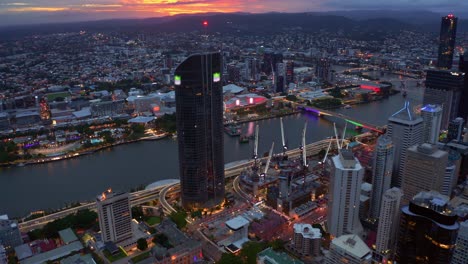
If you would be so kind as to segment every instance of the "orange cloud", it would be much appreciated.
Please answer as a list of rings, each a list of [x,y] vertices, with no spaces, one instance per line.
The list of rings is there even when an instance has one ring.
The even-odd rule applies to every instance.
[[[89,0],[87,4],[80,3],[82,0],[70,0],[67,4],[59,3],[53,5],[54,1],[48,2],[48,6],[33,5],[22,3],[9,3],[10,6],[4,9],[0,9],[0,13],[11,12],[22,13],[35,12],[58,12],[62,11],[81,12],[90,12],[95,13],[104,12],[108,13],[115,12],[116,16],[125,13],[131,14],[135,17],[161,16],[181,14],[190,14],[216,12],[225,13],[242,11],[255,12],[265,12],[265,2],[257,0],[109,0],[99,1],[95,0],[95,3]]]
[[[53,12],[66,11],[71,9],[64,7],[22,7],[20,8],[7,8],[6,11],[9,12]]]

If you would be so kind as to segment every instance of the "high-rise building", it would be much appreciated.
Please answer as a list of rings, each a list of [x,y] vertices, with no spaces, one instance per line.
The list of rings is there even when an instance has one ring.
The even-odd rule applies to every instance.
[[[392,177],[394,154],[394,147],[390,137],[383,135],[378,138],[374,153],[373,167],[372,182],[372,193],[371,200],[370,217],[374,219],[378,218],[380,213],[381,199],[384,194],[386,190],[390,189]]]
[[[321,242],[322,235],[320,229],[314,228],[309,224],[301,223],[295,223],[293,229],[294,227],[294,236],[292,241],[293,243],[292,247],[293,247],[295,251],[304,256],[318,256],[320,252]]]
[[[447,138],[447,142],[454,140],[461,142],[462,140],[464,125],[464,119],[460,117],[458,117],[450,122],[448,128]]]
[[[4,247],[0,243],[0,264],[8,264],[7,252],[6,251]]]
[[[454,187],[457,185],[458,177],[460,170],[460,166],[461,154],[456,151],[452,149],[446,151],[448,151],[448,159],[442,184],[442,187],[440,191],[441,194],[446,195],[450,197],[452,193]]]
[[[436,192],[422,192],[418,194],[411,200],[410,204],[403,207],[401,211],[398,240],[396,249],[395,260],[398,263],[420,263],[443,264],[450,263],[456,243],[455,244],[459,225],[457,221],[457,216],[448,206],[449,198]]]
[[[421,115],[423,119],[423,142],[426,143],[436,144],[439,140],[440,129],[441,125],[442,118],[442,114],[443,108],[437,105],[427,105],[421,108]]]
[[[438,58],[437,65],[438,68],[448,69],[452,68],[453,59],[453,55],[455,50],[455,41],[456,37],[457,25],[458,18],[453,15],[454,14],[450,14],[444,17],[443,17],[441,22],[440,39],[438,54]]]
[[[448,152],[438,149],[437,146],[426,143],[412,146],[407,151],[405,170],[404,168],[402,190],[404,194],[402,201],[405,206],[418,192],[434,190],[438,192],[442,191],[446,167],[448,160]]]
[[[277,63],[276,66],[274,76],[275,92],[278,93],[287,92],[285,91],[286,81],[286,64],[284,63]]]
[[[330,62],[328,59],[322,58],[318,60],[315,69],[315,74],[319,82],[330,82],[331,80],[331,69]]]
[[[325,264],[335,264],[339,263],[356,264],[370,264],[372,260],[372,256],[370,248],[356,235],[352,234],[339,236],[333,239],[330,245],[329,255],[326,257]]]
[[[287,61],[285,65],[285,79],[286,85],[289,85],[290,83],[294,83],[294,61],[290,60],[291,61]]]
[[[103,242],[119,242],[132,237],[132,229],[131,224],[132,218],[130,206],[129,195],[128,193],[113,193],[111,189],[109,189],[96,197],[96,202],[99,220],[99,224]]]
[[[12,251],[15,247],[20,245],[23,243],[20,231],[17,222],[13,220],[10,220],[7,215],[0,215],[0,244],[3,245],[8,252]]]
[[[182,203],[185,208],[200,208],[213,207],[220,204],[224,199],[225,186],[224,169],[223,116],[223,106],[222,83],[220,74],[221,66],[221,57],[219,53],[204,53],[190,56],[175,69],[175,86],[177,127],[179,158],[179,165],[181,184],[181,193]]]
[[[264,72],[268,75],[275,71],[275,67],[277,63],[282,63],[283,61],[283,57],[282,53],[275,53],[271,51],[264,53],[263,62],[263,72]]]
[[[340,153],[332,158],[332,170],[329,187],[329,194],[327,222],[329,233],[334,237],[338,237],[344,234],[358,234],[362,232],[362,227],[359,218],[359,211],[361,188],[364,173],[364,169],[351,151],[342,149]]]
[[[468,220],[461,223],[460,224],[460,228],[458,232],[457,240],[456,241],[456,245],[452,259],[452,260],[451,264],[464,264],[468,263]]]
[[[393,187],[395,188],[388,189],[384,194],[382,198],[381,208],[379,218],[377,235],[376,246],[376,253],[374,259],[381,263],[387,263],[382,260],[390,258],[396,242],[396,237],[398,228],[400,213],[400,201],[403,194],[399,188]]]
[[[247,73],[247,79],[250,81],[257,81],[259,80],[259,76],[260,62],[255,58],[247,58],[245,61]]]
[[[412,111],[408,102],[406,102],[405,107],[394,114],[388,119],[387,134],[392,140],[394,147],[394,157],[392,177],[392,186],[401,188],[403,178],[403,172],[406,160],[406,155],[407,149],[411,146],[422,143],[423,127],[423,122],[422,118],[415,115]]]
[[[464,87],[462,90],[460,102],[467,102],[468,100],[468,49],[466,49],[464,54],[460,56],[459,65],[459,71],[464,73],[465,74],[464,83]],[[468,120],[468,104],[464,103],[460,103],[457,116],[462,118],[466,120]]]
[[[425,89],[423,100],[423,105],[438,105],[442,106],[443,110],[441,125],[441,129],[447,129],[449,121],[455,119],[458,115],[458,111],[460,103],[461,94],[464,84],[465,73],[446,70],[427,70]]]

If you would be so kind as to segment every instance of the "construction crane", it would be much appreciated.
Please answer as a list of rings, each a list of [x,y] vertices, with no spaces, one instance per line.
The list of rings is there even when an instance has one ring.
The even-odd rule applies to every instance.
[[[343,146],[345,139],[346,131],[347,127],[347,123],[346,121],[345,126],[343,131],[342,138],[340,147],[342,150]]]
[[[273,153],[274,147],[274,142],[272,142],[272,145],[270,149],[269,154],[267,161],[265,165],[264,172],[260,174],[261,178],[265,179],[266,176],[269,169],[269,167]]]
[[[259,126],[257,123],[255,131],[255,137],[254,148],[253,157],[254,163],[253,167],[255,172],[257,171],[258,167],[258,146],[259,130]]]
[[[334,125],[334,129],[335,137],[337,145],[338,152],[340,153],[342,143],[341,145],[338,138],[338,136],[335,122]],[[326,162],[329,152],[331,148],[332,142],[335,140],[331,139],[329,142],[329,144],[327,150],[323,159],[321,163],[322,164],[324,164]],[[343,131],[346,131],[346,126],[345,124],[345,130]]]
[[[302,141],[300,149],[302,150],[302,155],[303,167],[306,168],[308,167],[307,161],[306,148],[306,140],[305,138],[306,136],[307,122],[305,122],[302,134]]]
[[[284,130],[283,121],[282,117],[280,117],[281,134],[282,140],[283,154],[283,158],[286,158],[286,152],[288,148],[286,143],[285,138]]]

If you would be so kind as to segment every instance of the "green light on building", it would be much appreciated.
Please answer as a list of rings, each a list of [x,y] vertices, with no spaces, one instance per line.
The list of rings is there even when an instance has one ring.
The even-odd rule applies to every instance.
[[[181,76],[177,75],[174,76],[174,81],[175,85],[180,85],[181,83]]]
[[[219,73],[214,73],[213,76],[213,82],[219,82],[221,78],[221,74],[218,72]]]

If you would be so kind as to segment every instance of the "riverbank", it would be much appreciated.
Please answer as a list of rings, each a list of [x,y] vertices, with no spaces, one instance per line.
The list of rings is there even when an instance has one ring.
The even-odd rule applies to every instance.
[[[33,165],[46,163],[58,161],[75,158],[95,153],[103,150],[108,149],[119,146],[143,141],[150,141],[162,139],[168,137],[170,133],[164,133],[162,134],[144,137],[138,139],[126,141],[121,141],[106,145],[102,145],[100,146],[82,150],[74,153],[62,154],[59,153],[58,155],[41,158],[33,160],[29,160],[25,161],[21,160],[16,161],[5,164],[1,164],[0,167],[22,167],[28,165]]]
[[[300,113],[301,113],[301,111],[296,110],[286,113],[276,114],[264,116],[255,117],[239,120],[235,121],[231,123],[225,123],[224,126],[232,124],[237,125],[235,124],[240,124],[258,121],[264,120],[277,118],[287,116],[294,115]]]

